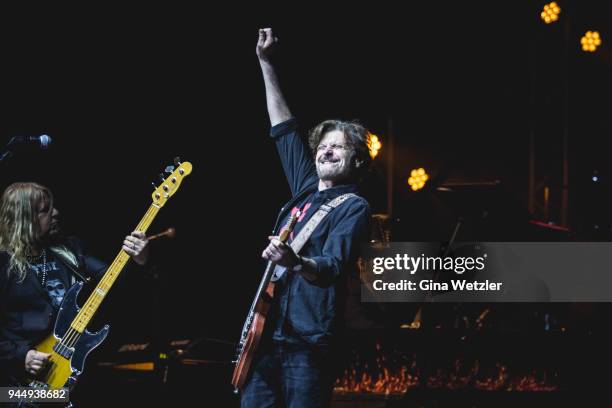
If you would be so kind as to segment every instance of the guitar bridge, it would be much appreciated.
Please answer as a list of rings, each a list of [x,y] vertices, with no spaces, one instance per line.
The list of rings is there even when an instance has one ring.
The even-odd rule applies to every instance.
[[[55,352],[68,360],[71,358],[74,352],[74,348],[71,348],[64,345],[60,342],[57,342],[53,348]]]

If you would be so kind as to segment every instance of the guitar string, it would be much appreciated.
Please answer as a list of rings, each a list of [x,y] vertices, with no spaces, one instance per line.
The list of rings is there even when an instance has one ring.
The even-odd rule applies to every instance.
[[[247,315],[246,321],[242,331],[239,343],[237,350],[238,359],[239,361],[242,356],[244,349],[244,345],[243,341],[246,340],[247,333],[249,332],[252,326],[252,319],[249,325],[249,320],[254,312],[254,310],[262,293],[264,293],[266,289],[263,289],[264,284],[263,280],[258,289],[255,298]],[[293,230],[298,219],[300,215],[299,211],[294,214],[290,216],[290,217],[283,228],[282,226],[279,236],[281,236],[285,233],[287,234],[285,240],[281,240],[284,242],[289,238],[289,235]],[[271,271],[269,275],[271,276],[273,271]],[[267,287],[267,283],[265,286]]]
[[[118,274],[127,261],[129,257],[122,249],[109,268],[109,272],[105,274],[96,289],[104,287],[107,291],[112,286]],[[101,302],[94,306],[94,304],[99,297],[100,296],[91,296],[89,298],[75,319],[83,328],[84,331],[86,325],[83,324],[83,319],[89,319],[87,315],[93,307],[97,308]],[[69,329],[70,333],[62,343],[69,348],[74,346],[82,333],[75,329],[71,325]],[[153,213],[156,207],[152,205],[149,208],[141,221],[136,228],[137,230],[141,230],[141,227],[148,222],[152,221],[155,215]],[[120,268],[118,272],[114,270]],[[92,313],[89,318],[94,315]]]
[[[114,282],[120,270],[115,273],[114,269],[124,266],[129,257],[122,249],[119,254],[115,259],[109,268],[109,273],[106,273],[103,278],[97,286],[98,289],[104,287],[106,292]],[[59,343],[65,347],[70,348],[74,346],[82,333],[75,329],[71,325],[63,339]],[[136,228],[136,230],[142,231],[144,225],[149,226],[155,217],[159,208],[153,205],[151,205],[143,218]],[[82,322],[88,312],[88,309],[94,307],[93,303],[100,297],[96,296],[90,296],[90,297],[76,317],[73,322],[78,321]],[[95,307],[97,308],[101,302],[101,299]]]

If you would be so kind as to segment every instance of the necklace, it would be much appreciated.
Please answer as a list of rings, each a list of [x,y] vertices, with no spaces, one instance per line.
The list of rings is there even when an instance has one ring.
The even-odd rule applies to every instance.
[[[36,273],[40,281],[42,286],[45,287],[46,282],[47,278],[47,256],[46,249],[42,248],[41,255],[37,257],[32,259],[31,264],[33,260],[38,260],[42,258],[42,271],[38,268],[36,268]]]

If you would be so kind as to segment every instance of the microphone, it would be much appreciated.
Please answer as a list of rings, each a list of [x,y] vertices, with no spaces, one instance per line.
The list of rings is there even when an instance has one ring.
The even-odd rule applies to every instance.
[[[45,134],[38,136],[16,136],[10,139],[7,145],[7,148],[12,146],[24,144],[33,144],[38,147],[42,149],[48,149],[52,142],[52,138]]]

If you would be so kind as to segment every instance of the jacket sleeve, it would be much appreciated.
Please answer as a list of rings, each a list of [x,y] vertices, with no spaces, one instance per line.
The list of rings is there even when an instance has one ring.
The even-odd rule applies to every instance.
[[[296,196],[301,191],[318,181],[313,155],[298,131],[298,125],[295,117],[276,125],[271,128],[270,135],[275,141],[282,165],[291,190],[292,196]]]
[[[25,358],[28,351],[35,348],[31,341],[13,338],[8,338],[5,330],[0,330],[0,373],[18,377],[25,376]],[[6,292],[9,286],[7,270],[8,266],[8,256],[3,253],[0,257],[0,325],[5,324],[5,306],[4,299],[6,299]]]
[[[28,351],[35,348],[31,342],[24,340],[10,340],[0,337],[0,372],[9,374],[9,375],[18,377],[25,376],[25,358]]]
[[[350,206],[344,211],[338,214],[329,214],[332,216],[337,215],[331,220],[334,224],[331,228],[323,248],[322,255],[311,257],[317,264],[316,278],[313,283],[322,286],[326,286],[330,285],[356,261],[361,245],[367,241],[370,230],[370,207],[364,199],[359,198],[347,203]],[[334,211],[342,208],[340,207]]]

